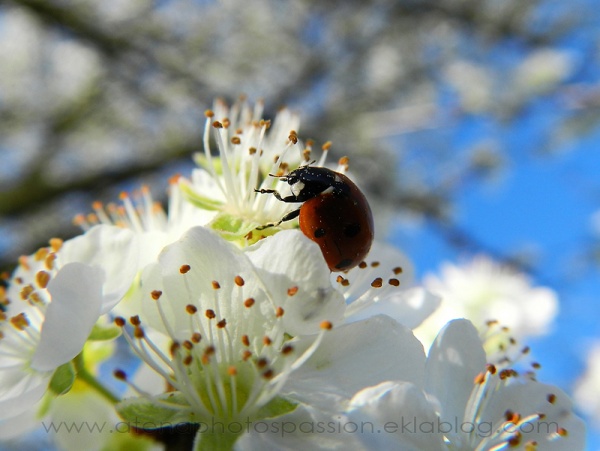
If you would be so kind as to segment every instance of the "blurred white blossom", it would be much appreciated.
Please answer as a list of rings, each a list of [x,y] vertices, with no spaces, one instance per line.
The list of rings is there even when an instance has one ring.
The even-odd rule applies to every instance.
[[[574,392],[574,399],[579,409],[588,416],[595,428],[600,428],[600,343],[596,342],[588,350],[586,362],[586,369],[577,382]]]
[[[445,69],[444,74],[448,83],[456,90],[461,107],[468,112],[481,112],[490,108],[493,101],[494,88],[493,84],[494,80],[486,67],[471,62],[458,60],[450,63]]]
[[[461,264],[444,263],[438,274],[429,274],[424,277],[423,284],[429,290],[442,298],[440,308],[415,332],[426,344],[431,343],[438,330],[449,320],[459,318],[467,318],[482,331],[487,328],[486,324],[491,321],[498,322],[501,326],[509,328],[512,336],[518,339],[529,336],[536,336],[548,333],[559,307],[556,294],[551,288],[534,286],[526,275],[512,270],[494,261],[488,257],[480,255]]]
[[[555,49],[548,48],[546,49],[539,49],[531,53],[528,57],[524,59],[516,69],[514,75],[514,87],[518,92],[529,95],[544,93],[565,80],[570,76],[574,69],[575,61],[573,55],[568,52]]]

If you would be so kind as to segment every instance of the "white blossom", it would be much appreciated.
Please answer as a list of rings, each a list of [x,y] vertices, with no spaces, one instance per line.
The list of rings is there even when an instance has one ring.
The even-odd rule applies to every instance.
[[[172,412],[171,421],[209,424],[218,421],[231,425],[267,418],[276,418],[293,412],[300,403],[336,413],[357,390],[373,381],[381,382],[394,374],[401,374],[411,381],[421,378],[422,367],[404,364],[415,355],[423,356],[422,346],[407,329],[383,315],[344,325],[345,298],[331,284],[329,271],[318,246],[298,231],[283,231],[243,251],[204,228],[197,227],[189,230],[180,240],[164,248],[157,264],[148,266],[141,276],[141,290],[144,294],[139,314],[130,319],[132,332],[123,318],[116,319],[132,347],[141,359],[163,377],[177,391],[156,397],[138,388],[141,397],[124,401],[119,409],[124,418],[146,416],[153,419],[152,407]],[[222,437],[201,430],[200,439],[214,445],[229,440],[231,445],[240,433]],[[169,348],[165,350],[147,332],[154,330],[168,338]],[[404,351],[405,359],[394,356]]]
[[[207,111],[204,135],[204,153],[196,155],[196,160],[200,167],[193,172],[191,180],[181,179],[181,188],[191,202],[199,208],[218,213],[207,226],[219,231],[222,236],[243,246],[252,244],[266,235],[272,234],[281,228],[290,228],[294,223],[283,223],[278,227],[257,231],[257,227],[279,221],[286,213],[299,206],[277,200],[274,196],[258,193],[257,189],[277,189],[285,193],[289,191],[289,186],[277,177],[312,161],[312,141],[303,145],[297,134],[299,118],[287,109],[280,110],[273,122],[262,119],[262,103],[257,103],[253,109],[245,102],[237,102],[230,108],[223,102],[217,101],[213,110]],[[330,143],[326,143],[316,165],[324,167]],[[339,172],[346,172],[348,159],[342,159],[333,169]],[[218,152],[218,158],[212,155],[211,136],[215,142]]]
[[[55,370],[79,354],[99,317],[110,309],[127,291],[136,270],[138,255],[138,242],[130,231],[111,226],[97,226],[86,234],[63,243],[59,240],[52,240],[49,247],[42,248],[34,254],[20,259],[20,264],[11,280],[3,302],[6,311],[0,314],[0,420],[5,420],[21,414],[29,409],[42,397]]]
[[[583,422],[573,414],[571,402],[565,393],[556,387],[538,382],[530,373],[520,374],[507,363],[502,367],[486,363],[486,356],[476,329],[466,320],[453,320],[440,332],[427,357],[424,380],[415,383],[401,378],[362,390],[353,399],[348,414],[349,421],[372,421],[381,432],[387,423],[385,432],[358,435],[366,449],[439,450],[470,451],[510,449],[535,450],[581,450],[585,448]]]

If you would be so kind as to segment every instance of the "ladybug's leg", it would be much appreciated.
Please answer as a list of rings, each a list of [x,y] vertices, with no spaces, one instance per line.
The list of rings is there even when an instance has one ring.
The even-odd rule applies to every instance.
[[[285,215],[284,215],[282,219],[275,223],[271,223],[261,226],[257,227],[256,230],[262,230],[271,227],[277,226],[281,224],[283,222],[288,221],[294,219],[299,216],[300,212],[300,208],[297,208],[299,209],[290,212]]]
[[[278,200],[289,203],[294,202],[301,202],[299,201],[297,196],[293,195],[282,197],[281,196],[278,191],[271,189],[255,189],[254,191],[258,193],[265,194],[273,194]],[[292,219],[294,218],[289,218]]]

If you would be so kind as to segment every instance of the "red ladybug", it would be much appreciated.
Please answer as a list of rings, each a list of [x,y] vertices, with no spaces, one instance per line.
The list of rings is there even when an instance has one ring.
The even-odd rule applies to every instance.
[[[358,265],[368,255],[374,236],[374,227],[372,213],[366,198],[356,185],[345,175],[323,167],[303,166],[280,178],[291,186],[292,195],[283,197],[276,190],[268,189],[255,190],[256,192],[273,194],[278,200],[285,202],[303,202],[300,208],[285,215],[279,222],[265,225],[258,229],[264,229],[298,217],[300,228],[305,235],[318,244],[331,271],[346,271]]]

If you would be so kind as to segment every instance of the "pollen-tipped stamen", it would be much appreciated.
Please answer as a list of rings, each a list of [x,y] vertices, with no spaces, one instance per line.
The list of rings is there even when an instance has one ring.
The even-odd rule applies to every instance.
[[[373,271],[368,271],[368,267],[375,268],[379,267],[379,262],[371,262],[371,266],[363,262],[351,271],[352,280],[341,277],[338,282],[341,291],[346,299],[353,299],[346,311],[346,316],[351,316],[380,299],[384,298],[394,291],[402,288],[402,284],[400,280],[394,276],[398,275],[397,267],[389,270],[389,273],[381,272],[386,276],[373,277]]]

